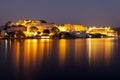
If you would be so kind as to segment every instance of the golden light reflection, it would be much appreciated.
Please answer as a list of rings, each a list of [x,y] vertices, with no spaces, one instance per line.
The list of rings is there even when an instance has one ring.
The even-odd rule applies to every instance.
[[[5,60],[7,58],[8,46],[8,40],[5,40]]]
[[[91,66],[96,66],[100,64],[101,62],[105,62],[106,65],[109,65],[110,64],[110,60],[111,60],[113,53],[112,55],[113,52],[112,51],[114,47],[112,46],[114,46],[112,42],[113,39],[108,40],[110,39],[108,38],[104,38],[100,39],[87,39],[87,43],[88,49],[87,47],[89,64]]]
[[[115,43],[114,38],[95,38],[91,39],[90,38],[86,39],[66,39],[68,40],[64,39],[55,40],[47,39],[32,39],[18,40],[14,40],[10,42],[9,46],[12,45],[10,46],[12,47],[8,47],[8,41],[5,41],[5,47],[8,51],[7,47],[8,48],[12,49],[12,55],[11,60],[13,61],[12,65],[15,67],[16,75],[19,74],[20,70],[23,70],[23,76],[25,76],[26,77],[31,75],[30,73],[34,72],[38,70],[43,69],[41,68],[47,64],[46,63],[48,63],[52,61],[56,60],[56,62],[58,61],[60,67],[62,67],[62,68],[67,65],[69,65],[65,63],[75,63],[75,66],[77,63],[78,67],[80,65],[81,67],[82,63],[80,62],[86,63],[86,60],[88,64],[89,62],[89,66],[95,66],[101,65],[101,63],[106,65],[110,65],[112,57],[114,56],[113,53],[114,53],[113,49],[115,45],[114,43]],[[46,65],[48,65],[49,67],[49,64]],[[23,69],[20,69],[21,68]]]
[[[38,58],[39,56],[39,65],[41,65],[42,61],[43,61],[45,48],[44,49],[45,44],[44,43],[44,39],[42,39],[38,41],[40,43],[38,47],[40,52]]]
[[[112,38],[108,38],[107,40],[106,38],[105,45],[105,54],[106,52],[105,57],[105,63],[108,64],[109,64],[111,59],[113,55],[114,54],[109,54],[112,53],[113,53],[114,43],[113,41],[116,40]]]
[[[91,65],[91,39],[89,39],[88,42],[88,47],[89,45],[88,50],[89,54],[88,55],[89,61],[89,65]]]
[[[19,71],[20,67],[19,69],[20,65],[20,51],[21,53],[20,48],[20,42],[16,40],[12,40],[14,41],[11,41],[11,48],[13,56],[12,54],[13,65],[12,63],[13,66],[14,64],[15,74],[18,75]],[[17,80],[19,77],[20,76],[16,76]]]
[[[26,62],[29,63],[30,53],[30,44],[31,46],[30,40],[29,40],[25,41],[24,45],[25,43],[24,50],[24,54],[25,52],[24,57],[25,60],[23,61],[26,61],[25,64]]]
[[[28,77],[30,69],[30,59],[31,51],[31,47],[30,49],[31,45],[30,40],[27,40],[23,43],[25,44],[24,47],[23,62],[24,69],[23,67],[24,71],[24,75]]]
[[[41,36],[41,39],[49,39],[51,37],[49,36]]]
[[[85,54],[83,53],[85,53],[86,43],[85,39],[76,39],[75,42],[75,54],[74,52],[75,56],[75,61],[77,64],[81,62],[79,61],[83,61],[81,60],[83,59]]]
[[[30,58],[31,58],[32,61],[31,61],[33,68],[32,66],[33,69],[36,68],[37,55],[37,49],[38,51],[37,47],[38,49],[37,45],[38,47],[37,41],[39,41],[35,39],[33,40],[32,40],[30,44],[31,44],[32,49]],[[30,49],[31,49],[31,48],[30,47]]]
[[[19,66],[20,56],[20,44],[17,40],[16,49],[16,57],[15,55],[16,59],[15,62],[16,60],[16,64],[17,72],[19,70]]]
[[[66,55],[66,51],[67,47],[66,45],[67,43],[65,39],[61,39],[59,42],[59,58],[60,64],[61,66],[65,64]]]
[[[15,40],[12,42],[13,56],[12,55],[13,62],[15,66],[16,71],[19,71],[20,64],[20,60],[21,62],[24,70],[24,74],[27,75],[29,74],[30,69],[34,71],[35,71],[34,68],[35,70],[37,65],[38,65],[40,66],[43,60],[45,54],[47,57],[48,58],[49,58],[50,46],[50,42],[52,41],[48,40],[44,39],[46,40],[39,39],[41,40],[34,39],[30,40],[32,39],[28,39],[26,40],[21,41],[23,40],[18,41],[20,40]],[[6,47],[5,49],[7,49]],[[46,54],[45,53],[46,51]],[[36,63],[37,62],[39,63]]]
[[[27,39],[29,40],[25,40],[24,43],[24,52],[23,57],[24,55],[24,61],[23,59],[24,63],[23,61],[24,65],[24,70],[26,75],[28,75],[30,70],[30,69],[34,71],[36,71],[39,64],[39,68],[40,67],[42,62],[43,62],[44,56],[46,57],[44,58],[48,60],[50,56],[50,51],[51,53],[50,48],[51,45],[50,44],[51,40],[49,39],[39,39],[41,40],[35,39],[30,40],[32,39]]]

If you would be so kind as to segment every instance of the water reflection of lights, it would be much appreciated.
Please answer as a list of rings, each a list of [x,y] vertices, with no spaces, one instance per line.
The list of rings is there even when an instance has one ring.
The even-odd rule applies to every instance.
[[[19,67],[20,57],[20,44],[17,40],[16,47],[16,52],[15,56],[16,54],[15,58],[17,59],[15,59],[16,63],[16,67],[17,73],[19,71]]]
[[[5,40],[5,59],[7,57],[8,45],[8,40]]]
[[[105,38],[101,38],[99,39],[74,39],[76,40],[70,39],[61,39],[57,40],[49,39],[33,39],[17,40],[11,41],[7,40],[3,43],[5,44],[4,47],[7,54],[7,58],[9,57],[12,62],[13,62],[12,65],[14,67],[16,75],[19,75],[19,72],[23,73],[22,75],[26,77],[26,76],[30,76],[32,73],[36,73],[37,71],[42,69],[43,66],[53,66],[53,63],[55,63],[55,65],[60,65],[58,66],[63,68],[62,69],[69,64],[73,63],[76,67],[76,64],[78,67],[83,65],[83,63],[87,63],[90,67],[95,66],[95,67],[101,64],[101,63],[105,65],[109,65],[111,61],[113,54],[113,49],[115,45],[114,43],[118,44],[113,40],[115,39]],[[8,50],[12,51],[11,52],[8,56],[9,51]],[[8,60],[10,59],[5,59]],[[11,44],[11,48],[10,46]],[[21,70],[23,71],[20,71]]]
[[[36,65],[37,55],[37,40],[33,39],[35,40],[27,40],[25,41],[24,52],[23,57],[24,55],[24,70],[26,75],[29,75],[30,68],[31,68],[33,69],[31,70],[35,69],[37,64]],[[30,67],[30,66],[31,66],[32,67]]]
[[[5,43],[5,49],[4,47],[5,51],[5,60],[7,58],[8,50],[9,47],[10,49],[12,45],[11,40],[5,40],[4,45]]]
[[[75,60],[75,63],[78,64],[79,62],[79,65],[82,60],[83,59],[84,59],[85,52],[86,50],[85,51],[86,45],[85,46],[86,42],[85,39],[76,39],[75,42],[75,54],[74,52],[75,58],[74,56]],[[84,53],[84,54],[83,55],[83,53]]]
[[[66,40],[62,39],[61,41],[60,39],[59,46],[59,57],[60,65],[64,65],[66,56],[66,48],[67,50],[66,43],[67,43]]]
[[[51,40],[49,39],[41,39],[41,42],[49,42]]]
[[[91,43],[91,39],[89,39],[88,42],[88,46],[89,46],[88,50],[89,54],[88,53],[89,62],[89,66],[91,63],[91,45],[92,47]]]
[[[89,60],[88,58],[89,62],[89,65],[92,66],[96,66],[100,64],[101,62],[105,62],[106,65],[109,65],[110,63],[110,62],[112,55],[113,51],[113,47],[114,45],[112,41],[113,41],[113,39],[105,38],[101,39],[87,39],[87,42],[88,50],[87,50],[89,55],[88,56]]]
[[[24,74],[22,75],[27,77],[30,76],[30,71],[34,72],[36,71],[38,66],[41,67],[41,65],[43,61],[43,59],[44,59],[48,60],[50,56],[51,48],[50,50],[51,44],[50,42],[53,40],[47,39],[27,39],[23,41],[19,40],[17,40],[19,41],[15,40],[12,42],[12,46],[11,48],[13,49],[13,53],[11,54],[13,54],[12,58],[16,73],[16,76],[20,71],[19,72],[20,68],[21,67],[22,67],[24,72],[23,72]],[[7,46],[7,41],[6,43],[6,48]]]

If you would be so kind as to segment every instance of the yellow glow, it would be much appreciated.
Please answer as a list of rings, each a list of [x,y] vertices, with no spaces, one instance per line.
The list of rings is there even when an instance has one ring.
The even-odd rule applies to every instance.
[[[109,27],[105,27],[105,28],[102,27],[98,28],[94,26],[95,27],[90,27],[88,31],[87,32],[87,33],[92,34],[97,34],[95,33],[103,34],[109,36],[117,36],[117,33]]]
[[[14,52],[12,54],[14,55],[10,57],[13,57],[11,58],[14,64],[14,68],[16,72],[14,73],[17,75],[18,75],[20,63],[20,42],[15,40],[13,44],[12,42],[12,47],[15,47],[11,49],[14,49],[12,51]],[[18,78],[18,77],[17,76],[17,78]]]
[[[66,43],[67,43],[66,40],[62,39],[61,41],[60,39],[59,46],[59,58],[61,67],[63,65],[64,65],[66,57],[66,48],[67,50]]]
[[[41,44],[40,47],[40,49],[41,47],[40,52],[42,55],[42,57],[44,52],[45,50],[46,54],[43,55],[45,55],[46,55],[47,59],[51,56],[48,55],[50,55],[51,47],[51,40],[49,39],[41,39],[39,40]],[[42,54],[41,52],[42,50]]]
[[[16,22],[12,22],[11,25],[12,26],[13,25],[17,25],[15,26],[21,25],[25,27],[26,29],[27,30],[22,32],[24,33],[26,37],[33,37],[39,34],[36,32],[43,32],[45,28],[46,29],[50,29],[48,30],[52,29],[52,27],[56,26],[54,24],[46,23],[42,23],[38,20],[20,20]],[[33,27],[35,28],[32,28]]]
[[[17,47],[16,52],[16,62],[17,72],[19,69],[19,62],[20,58],[19,60],[20,56],[20,43],[18,41],[17,44],[16,49]]]
[[[5,57],[7,57],[8,51],[8,40],[5,40]]]
[[[30,66],[29,68],[30,64],[30,54],[31,50],[30,45],[31,45],[30,40],[29,40],[25,41],[24,45],[25,43],[24,50],[24,58],[23,56],[24,62],[23,60],[24,64],[24,72],[27,76],[29,74],[29,70]]]
[[[87,28],[85,26],[81,25],[75,25],[69,24],[65,24],[61,26],[57,26],[60,30],[61,31],[68,31],[66,32],[75,31],[87,31]]]
[[[81,60],[82,62],[82,58],[85,56],[83,56],[84,54],[82,53],[86,53],[84,51],[86,50],[84,50],[86,46],[85,47],[85,43],[86,43],[84,39],[76,39],[75,42],[72,43],[75,43],[75,47],[72,48],[75,48],[75,54],[74,52],[75,58],[74,56],[75,60],[75,63],[78,64],[79,62],[79,65]]]
[[[53,27],[57,27],[61,32],[78,32],[76,31],[80,32],[83,31],[89,34],[96,34],[96,33],[104,35],[108,37],[111,36],[109,37],[113,36],[111,37],[116,36],[118,36],[116,31],[112,30],[111,27],[108,26],[107,28],[107,26],[103,27],[99,27],[99,28],[95,26],[89,28],[89,29],[86,27],[82,25],[78,24],[69,24],[59,25],[46,23],[42,23],[38,20],[20,20],[16,22],[12,22],[11,25],[12,27],[12,25],[16,25],[16,26],[20,25],[24,26],[25,31],[24,29],[23,32],[24,33],[26,37],[36,37],[36,36],[40,37],[42,34],[42,33],[45,29],[49,29],[51,32],[50,32],[50,38],[53,34],[54,36],[54,33],[51,33],[52,31],[51,30]],[[16,28],[16,30],[20,30],[22,29]],[[49,38],[47,37],[43,36],[45,37],[41,37],[44,38]]]
[[[87,39],[87,44],[88,48],[87,49],[89,50],[87,50],[89,54],[88,56],[89,60],[88,58],[89,62],[90,67],[91,66],[95,66],[99,65],[99,64],[101,60],[105,60],[105,64],[108,65],[110,64],[110,61],[112,57],[112,54],[111,53],[113,49],[113,44],[111,44],[113,39],[109,38],[103,38],[101,39]]]
[[[58,27],[60,31],[66,31],[66,29],[67,28],[60,26]]]
[[[92,54],[91,51],[92,53],[91,48],[92,50],[91,45],[92,47],[91,43],[91,39],[89,39],[88,42],[88,46],[89,46],[88,50],[89,54],[88,56],[89,60],[89,65],[91,65],[91,58]]]
[[[49,36],[41,36],[42,39],[49,39],[51,37]]]
[[[37,44],[37,40],[35,39],[31,41],[33,42],[31,43],[33,47],[32,54],[33,58],[32,56],[33,60],[33,62],[35,65],[33,66],[37,65],[34,63],[36,62],[37,52],[37,47],[38,49]]]
[[[12,63],[15,70],[14,74],[17,75],[18,75],[19,71],[21,70],[20,67],[22,67],[23,71],[23,75],[26,75],[24,76],[29,78],[30,74],[31,74],[30,71],[34,73],[35,72],[38,70],[38,66],[40,70],[40,68],[42,64],[43,60],[48,61],[50,58],[51,46],[52,48],[51,41],[53,40],[47,39],[26,39],[24,40],[14,40],[14,43],[13,41],[11,42],[12,48],[11,48],[13,53],[11,54],[14,56],[11,56],[12,62],[14,63]],[[10,43],[8,42],[4,43],[8,45],[6,46],[10,46],[11,45],[6,43]],[[16,78],[19,79],[19,77]]]
[[[32,33],[34,34],[35,37],[37,34],[37,32]]]

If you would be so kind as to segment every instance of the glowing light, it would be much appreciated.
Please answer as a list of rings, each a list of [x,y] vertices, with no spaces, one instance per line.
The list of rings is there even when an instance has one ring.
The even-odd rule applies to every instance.
[[[19,25],[23,26],[22,29],[24,26],[25,30],[24,31],[22,30],[26,37],[33,37],[37,35],[40,36],[41,34],[44,30],[45,29],[50,29],[48,30],[52,29],[52,27],[56,26],[53,24],[45,23],[41,23],[41,21],[37,20],[20,20],[16,22],[13,22],[12,21],[11,26],[14,25],[19,26]],[[18,30],[19,28],[20,27],[16,28],[14,28]]]
[[[87,38],[87,46],[88,46],[87,50],[89,54],[88,56],[89,60],[88,58],[89,62],[89,66],[98,66],[99,65],[101,60],[104,60],[107,67],[108,64],[109,65],[111,59],[113,54],[112,55],[113,51],[112,53],[113,47],[114,45],[112,41],[114,40],[110,38],[95,39],[93,39],[89,38],[88,40]]]
[[[65,25],[60,26],[62,25],[58,26],[57,26],[60,30],[61,31],[68,31],[66,32],[75,31],[87,31],[87,27],[83,26],[84,25],[74,24],[75,25],[71,24],[63,24]]]
[[[77,31],[79,32],[84,31],[85,33],[92,34],[97,34],[95,33],[100,34],[107,36],[117,36],[117,32],[116,32],[109,27],[108,25],[108,27],[104,26],[106,27],[101,27],[97,28],[96,26],[90,27],[88,30],[87,27],[84,26],[79,24],[68,24],[60,25],[45,23],[41,23],[41,21],[37,20],[20,20],[16,22],[13,22],[9,25],[13,26],[12,25],[20,26],[20,25],[24,27],[17,27],[19,28],[11,27],[11,30],[20,30],[24,32],[22,33],[24,33],[26,37],[32,37],[41,36],[41,38],[49,38],[54,35],[56,33],[52,33],[52,29],[53,27],[57,27],[61,32],[77,32]],[[46,37],[47,36],[42,36],[42,32],[46,29],[48,29],[50,32],[49,37],[48,36]],[[77,34],[79,34],[78,32]]]
[[[35,37],[37,34],[37,32],[35,32],[34,35]]]
[[[59,31],[66,31],[66,28],[61,26],[57,27],[61,30]]]
[[[92,34],[97,34],[97,33],[106,35],[107,36],[117,36],[117,33],[109,27],[105,27],[105,28],[102,27],[98,28],[94,26],[95,27],[90,27],[88,31],[87,32],[87,33]]]
[[[60,46],[59,49],[59,55],[60,65],[63,66],[65,62],[66,56],[66,47],[67,49],[66,44],[67,43],[66,40],[62,39],[61,41],[60,39],[59,46]]]
[[[49,36],[41,36],[42,39],[49,39],[51,37]]]

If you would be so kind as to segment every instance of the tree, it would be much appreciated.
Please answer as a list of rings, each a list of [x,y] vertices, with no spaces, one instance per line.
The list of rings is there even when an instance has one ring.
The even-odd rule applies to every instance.
[[[41,23],[46,23],[48,22],[44,20],[40,20]]]
[[[46,29],[42,32],[45,33],[50,34],[50,30],[48,29]]]
[[[3,26],[7,27],[13,22],[9,21]]]
[[[20,25],[16,26],[19,27],[24,27],[26,26]]]

